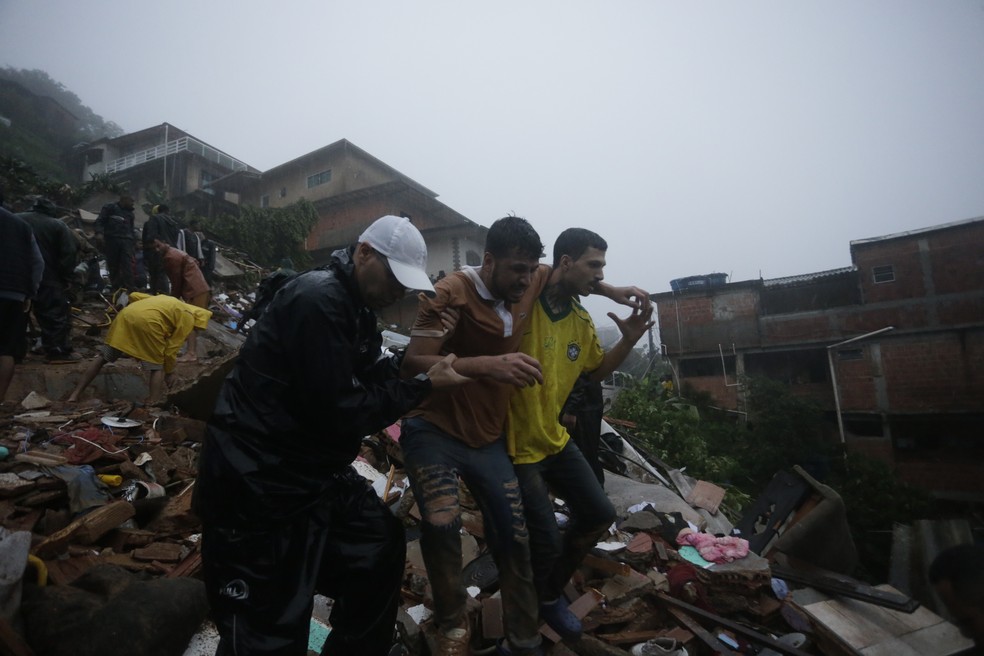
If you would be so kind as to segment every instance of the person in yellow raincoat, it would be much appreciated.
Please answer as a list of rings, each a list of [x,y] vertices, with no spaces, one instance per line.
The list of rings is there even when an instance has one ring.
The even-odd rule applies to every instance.
[[[150,373],[148,404],[157,404],[161,399],[165,383],[170,386],[173,379],[177,355],[182,345],[192,331],[205,329],[212,313],[208,310],[185,303],[176,298],[165,295],[152,296],[140,293],[131,293],[129,304],[120,312],[109,328],[106,338],[106,343],[99,348],[99,354],[85,372],[78,384],[67,400],[74,403],[107,362],[113,362],[120,357],[128,356],[141,360],[141,366]]]

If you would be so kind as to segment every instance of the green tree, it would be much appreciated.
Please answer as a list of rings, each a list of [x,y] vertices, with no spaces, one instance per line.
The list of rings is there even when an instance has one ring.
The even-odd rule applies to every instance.
[[[39,172],[27,163],[17,158],[8,156],[0,156],[0,181],[7,199],[21,198],[33,195],[41,195],[66,208],[78,207],[85,200],[102,191],[108,191],[114,194],[122,194],[126,192],[126,185],[116,183],[107,175],[96,175],[90,180],[79,185],[70,185]]]
[[[282,208],[258,208],[250,206],[241,207],[238,215],[225,214],[207,222],[206,228],[226,243],[246,253],[256,262],[265,266],[275,266],[284,258],[290,257],[298,267],[308,266],[311,259],[301,246],[318,219],[317,211],[309,201],[303,199]]]
[[[123,135],[125,131],[114,122],[105,120],[83,103],[78,96],[59,82],[51,78],[45,71],[38,69],[17,69],[9,66],[0,69],[0,79],[16,82],[36,95],[52,98],[79,120],[78,131],[75,137],[79,140],[93,140],[107,137],[111,138]]]
[[[746,380],[748,399],[748,421],[743,423],[710,407],[709,396],[684,392],[689,398],[665,396],[653,375],[622,390],[610,415],[637,423],[633,433],[649,451],[671,466],[686,470],[689,475],[729,486],[729,496],[757,498],[776,472],[798,464],[840,494],[845,503],[847,519],[862,562],[858,575],[874,582],[886,580],[892,524],[910,522],[932,511],[927,493],[899,481],[888,464],[855,454],[847,455],[825,436],[824,415],[814,402],[793,395],[787,386],[767,379]]]

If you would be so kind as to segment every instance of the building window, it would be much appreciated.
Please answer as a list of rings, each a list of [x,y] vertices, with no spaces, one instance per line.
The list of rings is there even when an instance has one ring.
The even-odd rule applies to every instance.
[[[859,360],[863,359],[863,349],[859,348],[853,348],[849,349],[841,349],[837,351],[838,359],[843,361],[848,360]]]
[[[872,268],[874,284],[893,282],[895,279],[893,265],[886,265],[882,266],[876,266]]]
[[[284,199],[287,195],[287,189],[286,187],[282,187],[279,192],[279,197]]]
[[[218,176],[203,169],[200,173],[200,180],[199,185],[202,190],[209,194],[214,195],[214,190],[210,188],[210,184],[220,176]]]
[[[482,262],[480,255],[475,251],[470,249],[466,251],[465,257],[466,261],[466,265],[471,266],[480,266]]]
[[[260,197],[260,207],[263,208],[268,208],[269,206],[269,201],[270,199],[268,194],[265,194]]]
[[[719,376],[726,374],[734,376],[736,360],[735,356],[724,356],[724,368],[722,371],[722,362],[719,356],[712,357],[686,359],[680,361],[679,368],[680,376],[685,378],[696,377]]]
[[[312,188],[331,181],[331,170],[329,169],[307,177],[307,188]]]

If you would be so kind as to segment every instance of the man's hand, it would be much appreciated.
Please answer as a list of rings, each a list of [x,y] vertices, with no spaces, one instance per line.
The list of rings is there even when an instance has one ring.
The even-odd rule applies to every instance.
[[[618,303],[639,310],[645,310],[651,307],[650,296],[648,292],[636,286],[618,287],[607,286],[607,288],[601,288],[605,296]]]
[[[575,429],[577,422],[576,415],[571,414],[567,413],[563,413],[560,422],[570,433]]]
[[[638,308],[634,309],[629,316],[624,319],[619,318],[613,313],[608,313],[609,318],[613,320],[621,333],[624,340],[631,344],[635,344],[655,323],[652,319],[652,314],[653,310],[652,305],[647,303],[647,306],[643,309]]]
[[[165,374],[164,381],[167,388],[171,388],[176,380],[176,374],[172,371],[171,373]]]
[[[23,302],[23,313],[27,314],[31,312],[32,304],[32,299],[26,298]]]
[[[487,375],[497,381],[519,387],[525,387],[543,383],[542,369],[539,362],[527,354],[519,353],[511,353],[506,355],[496,356],[488,356],[488,362]]]
[[[447,307],[440,312],[440,317],[444,331],[444,338],[447,339],[452,335],[460,317],[460,313],[458,309],[450,307]]]
[[[453,354],[450,354],[429,368],[427,374],[434,389],[454,386],[470,382],[472,379],[459,374],[453,369],[452,364],[457,357]]]

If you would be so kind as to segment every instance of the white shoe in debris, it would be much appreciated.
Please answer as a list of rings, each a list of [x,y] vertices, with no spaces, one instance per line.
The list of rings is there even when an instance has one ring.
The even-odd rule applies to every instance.
[[[631,652],[634,656],[689,656],[688,652],[678,641],[672,638],[655,638],[643,643],[638,644],[632,647]]]

